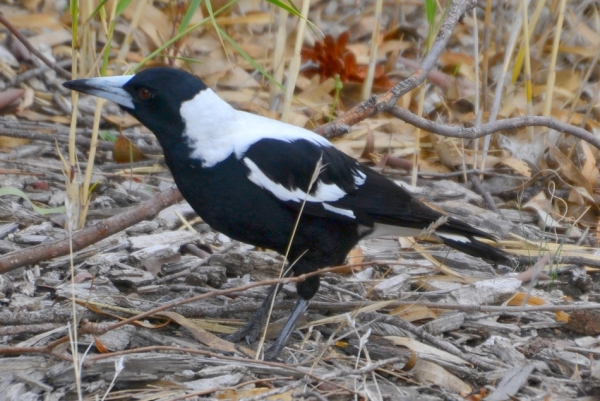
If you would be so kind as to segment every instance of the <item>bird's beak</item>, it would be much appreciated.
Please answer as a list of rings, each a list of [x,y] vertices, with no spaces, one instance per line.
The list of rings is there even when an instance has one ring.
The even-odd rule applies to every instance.
[[[132,97],[123,87],[124,87],[134,75],[127,75],[123,76],[101,77],[96,78],[82,79],[63,82],[63,86],[69,89],[80,92],[100,97],[112,101],[125,108],[131,109],[135,109]]]

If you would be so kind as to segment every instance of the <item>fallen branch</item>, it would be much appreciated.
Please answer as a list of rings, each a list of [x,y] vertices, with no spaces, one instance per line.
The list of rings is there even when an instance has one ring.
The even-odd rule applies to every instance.
[[[163,209],[183,199],[179,191],[174,187],[159,194],[149,201],[137,206],[130,210],[97,223],[93,226],[75,232],[72,236],[73,252],[78,251],[101,240],[121,231],[141,221],[152,218]],[[69,254],[69,237],[49,243],[46,243],[10,253],[0,257],[0,275],[20,267],[37,263]]]

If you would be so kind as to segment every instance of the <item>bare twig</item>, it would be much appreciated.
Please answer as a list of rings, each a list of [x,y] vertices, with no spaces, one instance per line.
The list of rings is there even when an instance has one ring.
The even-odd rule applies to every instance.
[[[493,199],[488,191],[483,187],[481,182],[478,176],[474,175],[470,175],[470,180],[474,188],[483,198],[485,202],[490,209],[491,210],[504,218],[504,216],[500,210],[496,205]]]
[[[449,137],[471,139],[482,137],[499,131],[508,130],[513,130],[530,126],[542,126],[574,136],[587,142],[600,149],[600,139],[585,129],[561,122],[549,117],[533,116],[524,116],[499,120],[476,127],[451,127],[439,124],[415,115],[409,111],[396,106],[385,111],[406,122],[429,132]]]
[[[47,58],[32,45],[27,38],[24,37],[0,12],[0,24],[4,25],[14,36],[17,39],[33,54],[39,58],[42,62],[55,71],[62,77],[66,79],[71,79],[71,73],[63,68],[59,66]]]

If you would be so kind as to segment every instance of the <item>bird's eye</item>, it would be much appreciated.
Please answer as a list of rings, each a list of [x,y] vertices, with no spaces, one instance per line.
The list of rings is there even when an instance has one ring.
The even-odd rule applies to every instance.
[[[138,89],[138,96],[141,98],[139,99],[145,100],[149,99],[151,96],[151,91],[147,88],[143,87],[143,88]]]

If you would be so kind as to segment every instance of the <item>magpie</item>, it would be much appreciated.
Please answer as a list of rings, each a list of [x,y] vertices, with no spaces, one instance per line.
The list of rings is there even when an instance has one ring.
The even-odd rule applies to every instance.
[[[275,251],[288,257],[294,276],[316,271],[321,268],[343,264],[349,251],[362,239],[384,236],[419,236],[423,230],[433,225],[437,238],[445,244],[471,255],[502,264],[512,264],[507,254],[476,239],[495,237],[452,217],[447,217],[425,205],[397,184],[338,150],[326,139],[308,130],[257,115],[237,110],[221,99],[200,79],[185,71],[171,68],[149,68],[134,75],[93,78],[68,81],[62,84],[69,89],[108,99],[136,118],[154,133],[163,149],[165,160],[181,193],[201,218],[213,228],[236,240]],[[313,276],[297,284],[298,301],[279,337],[264,355],[269,359],[277,359],[300,317],[319,288],[319,276]],[[250,342],[254,341],[263,323],[270,300],[277,293],[273,288],[262,306],[247,326],[230,338],[237,341],[245,337]]]

